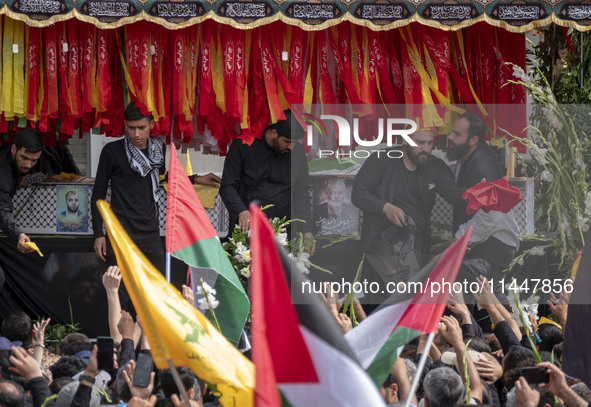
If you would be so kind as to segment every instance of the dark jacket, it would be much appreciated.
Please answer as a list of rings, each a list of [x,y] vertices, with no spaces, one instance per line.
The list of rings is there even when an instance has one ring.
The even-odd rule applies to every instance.
[[[229,213],[231,229],[237,223],[239,214],[243,211],[248,210],[248,206],[252,201],[262,206],[273,204],[265,212],[268,217],[291,218],[293,213],[295,218],[307,221],[301,228],[304,232],[311,231],[311,204],[310,200],[307,162],[303,146],[299,143],[295,144],[292,151],[285,154],[275,151],[262,139],[256,139],[249,147],[239,139],[233,141],[225,160],[222,180],[220,188],[220,195]]]
[[[399,158],[390,158],[383,152],[379,155],[375,153],[367,159],[354,179],[352,194],[352,200],[353,204],[363,210],[363,223],[361,237],[365,249],[371,246],[374,240],[383,229],[392,224],[382,212],[383,207],[388,202],[400,207],[408,214],[409,210],[404,207],[405,202],[397,202],[396,198],[401,188],[401,178],[406,170],[403,159]],[[462,197],[464,189],[458,188],[454,182],[453,175],[448,166],[439,158],[431,156],[423,168],[418,168],[419,174],[418,181],[415,187],[421,197],[422,207],[417,209],[423,212],[426,225],[421,231],[422,235],[422,252],[427,253],[430,246],[431,225],[430,224],[431,212],[434,206],[437,192],[452,205],[463,203]],[[396,150],[395,147],[384,151]]]

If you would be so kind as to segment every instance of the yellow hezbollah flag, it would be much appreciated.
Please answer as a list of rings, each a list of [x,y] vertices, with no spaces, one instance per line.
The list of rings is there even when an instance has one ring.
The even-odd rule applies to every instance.
[[[209,322],[205,316],[183,299],[181,295],[145,257],[124,230],[106,201],[99,200],[97,204],[107,229],[108,235],[113,247],[125,286],[130,296],[150,345],[155,364],[160,369],[167,368],[169,359],[177,366],[189,366],[198,377],[215,386],[221,395],[219,399],[223,406],[249,407],[253,405],[254,377],[254,365],[247,359]]]

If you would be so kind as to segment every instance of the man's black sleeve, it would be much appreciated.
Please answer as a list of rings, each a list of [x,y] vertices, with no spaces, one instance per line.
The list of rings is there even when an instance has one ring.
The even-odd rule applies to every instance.
[[[112,170],[111,158],[111,154],[108,153],[108,145],[104,147],[101,153],[91,199],[92,225],[95,239],[104,236],[103,227],[103,221],[97,206],[97,201],[106,197]]]
[[[511,346],[522,346],[515,334],[509,325],[506,321],[500,321],[497,325],[496,323],[493,331],[501,346],[504,354],[507,354]]]
[[[483,332],[479,324],[477,323],[472,314],[470,314],[471,322],[471,324],[462,324],[461,327],[463,335],[464,340],[471,338],[482,338],[484,337]]]
[[[125,338],[121,340],[120,350],[118,355],[117,362],[118,366],[122,367],[131,360],[135,360],[135,352],[133,339]]]
[[[41,407],[47,398],[51,396],[52,394],[49,387],[42,376],[31,379],[27,384],[26,387],[31,393],[33,401],[33,407]]]
[[[22,230],[17,226],[13,216],[13,212],[14,208],[11,193],[10,195],[12,178],[13,177],[5,176],[7,174],[0,173],[0,230],[10,238],[15,239],[22,233]]]
[[[443,161],[439,161],[436,167],[436,181],[437,193],[443,197],[450,205],[458,205],[465,204],[468,202],[462,198],[463,194],[467,189],[459,187],[455,183],[453,174],[451,170]]]
[[[387,201],[376,196],[374,191],[382,180],[386,169],[382,165],[377,155],[371,155],[366,161],[360,169],[354,179],[351,198],[353,204],[362,210],[380,214],[382,213],[383,208]]]
[[[243,166],[243,155],[241,140],[234,140],[231,145],[228,153],[225,159],[221,185],[219,192],[224,203],[229,213],[238,215],[242,212],[249,209],[242,201],[239,194],[239,189]]]
[[[292,175],[292,183],[293,187],[291,193],[293,196],[293,205],[292,212],[295,219],[299,219],[306,222],[297,226],[303,233],[312,232],[312,228],[311,202],[309,190],[309,174],[307,161],[302,144],[297,144],[292,151],[292,160],[298,160],[290,164],[295,171]]]
[[[91,398],[92,387],[80,383],[69,407],[89,407]]]

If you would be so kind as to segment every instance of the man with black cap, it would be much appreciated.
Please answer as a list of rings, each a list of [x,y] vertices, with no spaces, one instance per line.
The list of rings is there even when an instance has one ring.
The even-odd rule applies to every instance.
[[[311,207],[308,189],[308,169],[303,144],[296,142],[304,137],[304,133],[300,125],[295,121],[290,110],[283,111],[286,118],[264,128],[261,138],[256,140],[249,146],[240,140],[235,140],[231,145],[225,160],[220,193],[230,215],[230,225],[238,224],[246,234],[250,227],[250,214],[247,206],[253,201],[262,206],[274,205],[264,211],[269,218],[277,217],[290,219],[293,213],[295,218],[307,221],[301,228],[306,233],[307,237],[311,238]]]
[[[110,265],[116,265],[116,261],[112,248],[107,249],[107,240],[103,231],[103,222],[96,203],[100,199],[105,199],[110,181],[111,191],[111,206],[114,213],[134,242],[152,263],[160,270],[164,270],[164,255],[159,232],[159,224],[158,209],[156,205],[159,175],[165,173],[165,145],[161,140],[149,136],[155,124],[152,114],[146,115],[132,101],[125,110],[126,135],[123,139],[109,143],[102,150],[97,171],[91,202],[93,228],[95,237],[94,250],[98,257]],[[216,186],[222,181],[212,173],[201,177],[192,176],[192,183]]]

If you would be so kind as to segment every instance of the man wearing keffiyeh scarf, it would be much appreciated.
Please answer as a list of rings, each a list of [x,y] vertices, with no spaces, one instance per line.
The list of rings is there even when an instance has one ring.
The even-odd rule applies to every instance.
[[[155,123],[151,115],[144,115],[133,101],[125,110],[126,135],[123,139],[105,145],[101,153],[91,201],[93,227],[95,239],[94,248],[98,257],[109,265],[116,265],[116,259],[103,230],[103,223],[96,204],[98,199],[105,199],[110,181],[111,193],[111,207],[123,226],[134,242],[152,263],[163,272],[164,266],[164,254],[159,229],[158,198],[159,176],[165,173],[165,145],[161,140],[149,136]],[[200,177],[192,176],[192,182],[208,185],[217,185],[221,180],[212,174]]]

